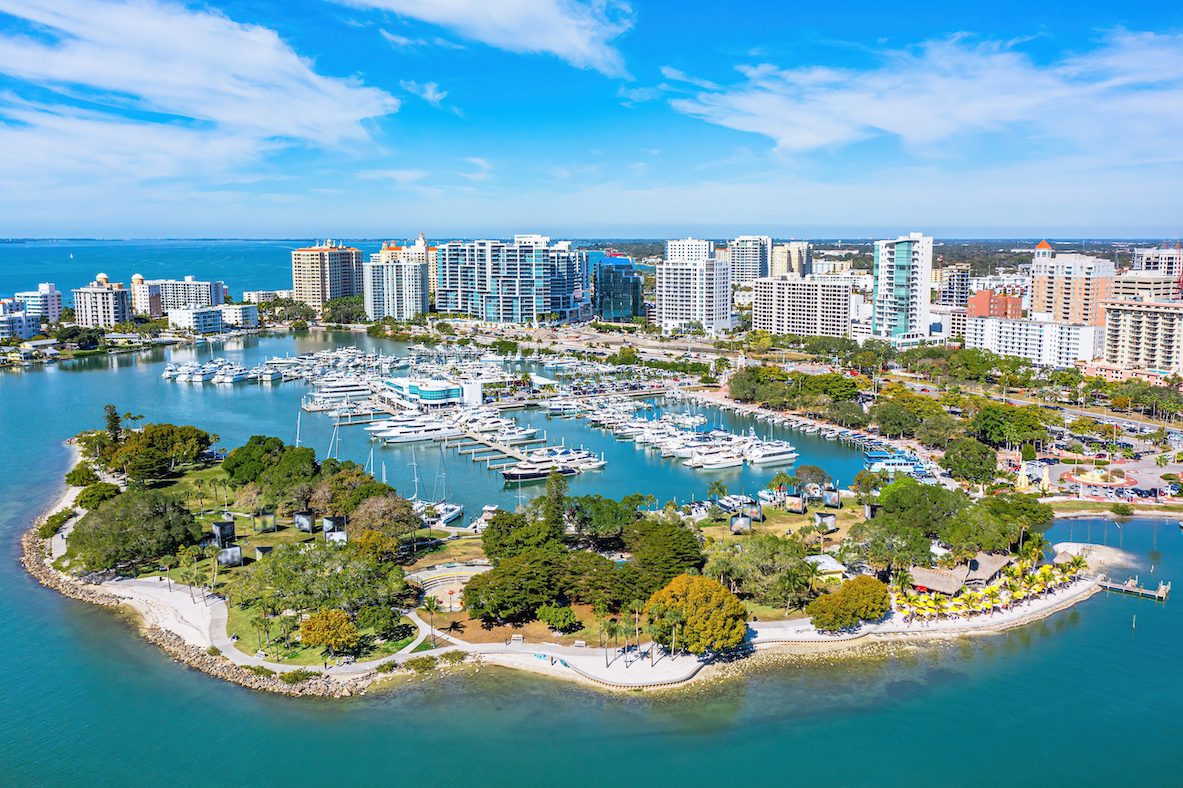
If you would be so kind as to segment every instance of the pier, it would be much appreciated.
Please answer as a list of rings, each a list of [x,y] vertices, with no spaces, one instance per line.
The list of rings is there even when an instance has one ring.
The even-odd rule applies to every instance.
[[[1148,588],[1138,582],[1137,578],[1131,578],[1124,583],[1117,583],[1103,576],[1098,579],[1098,585],[1106,590],[1152,599],[1159,601],[1165,601],[1169,595],[1172,583],[1160,581],[1157,588]]]
[[[444,440],[444,447],[457,449],[460,455],[468,455],[473,462],[484,462],[489,470],[500,470],[527,459],[527,451],[542,448],[563,448],[562,444],[551,447],[546,446],[547,440],[545,432],[541,438],[528,438],[508,444],[496,441],[489,434],[469,431],[465,433],[462,437]]]

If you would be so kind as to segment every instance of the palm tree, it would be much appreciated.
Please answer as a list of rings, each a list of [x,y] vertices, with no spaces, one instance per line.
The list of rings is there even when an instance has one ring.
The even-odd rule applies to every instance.
[[[422,608],[429,614],[429,618],[432,641],[432,648],[436,647],[436,637],[434,623],[434,616],[440,609],[440,604],[438,599],[435,595],[427,594],[423,601]]]
[[[995,607],[999,604],[1002,594],[1001,589],[997,586],[990,586],[983,590],[983,596],[991,603],[991,614],[993,614]]]
[[[1051,545],[1043,534],[1036,533],[1031,535],[1024,546],[1022,553],[1024,557],[1031,561],[1032,566],[1037,566]]]
[[[604,628],[606,640],[610,639],[612,641],[614,650],[615,650],[619,638],[623,631],[623,627],[616,618],[611,618],[606,621]]]
[[[1081,555],[1074,555],[1068,564],[1071,568],[1073,576],[1074,575],[1078,574],[1086,569],[1088,566],[1087,560]]]
[[[209,559],[211,564],[210,569],[210,585],[211,591],[215,590],[219,565],[218,559],[219,549],[216,545],[210,544],[206,549],[204,553],[205,557]]]
[[[899,569],[894,574],[891,581],[891,587],[898,594],[903,595],[912,587],[914,579],[910,572],[906,569]]]
[[[707,492],[708,499],[718,500],[719,498],[724,497],[728,494],[728,490],[725,484],[720,480],[717,479],[710,482]]]

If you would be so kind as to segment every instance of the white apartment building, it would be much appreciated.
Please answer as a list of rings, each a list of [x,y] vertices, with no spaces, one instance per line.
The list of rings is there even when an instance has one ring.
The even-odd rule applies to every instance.
[[[1166,301],[1177,299],[1180,294],[1180,287],[1176,278],[1155,270],[1135,270],[1115,277],[1113,285],[1112,296],[1113,300]]]
[[[772,248],[768,272],[768,276],[778,276],[788,274],[794,274],[801,277],[814,273],[812,258],[812,246],[807,242],[799,241],[775,244]]]
[[[1081,324],[1064,324],[1038,320],[989,317],[973,317],[966,320],[965,347],[983,349],[999,355],[1024,358],[1036,366],[1059,369],[1071,368],[1079,361],[1089,361],[1101,355],[1103,330],[1096,326]]]
[[[392,254],[383,259],[383,253],[373,254],[370,261],[363,266],[364,304],[366,313],[370,320],[378,321],[388,317],[400,321],[410,320],[429,311],[429,270],[432,266],[427,261],[404,260]]]
[[[37,291],[24,291],[15,293],[14,299],[23,306],[23,310],[27,315],[38,318],[41,322],[52,323],[59,322],[63,304],[62,293],[56,289],[54,283],[39,283]]]
[[[933,238],[917,232],[891,240],[876,241],[874,246],[872,335],[900,346],[915,345],[927,338],[929,333]]]
[[[360,249],[326,240],[323,244],[297,249],[291,252],[293,286],[293,298],[319,311],[328,300],[359,295],[363,292],[362,276],[363,254]]]
[[[254,304],[222,304],[215,307],[220,311],[223,327],[244,328],[256,328],[259,324],[259,317],[258,306]]]
[[[768,236],[757,236],[748,235],[735,238],[729,245],[732,284],[746,284],[758,278],[768,275],[772,253],[772,238]]]
[[[841,257],[837,258],[819,258],[814,256],[811,250],[809,265],[813,274],[841,274],[852,270],[852,262],[850,259]]]
[[[1177,242],[1171,246],[1165,243],[1158,247],[1135,249],[1131,267],[1134,271],[1155,271],[1176,279],[1183,275],[1183,243]]]
[[[138,273],[131,277],[131,291],[132,309],[134,314],[155,318],[163,316],[171,310],[192,307],[214,306],[224,303],[226,290],[225,285],[220,281],[201,281],[190,275],[180,279],[167,279],[147,280]]]
[[[40,318],[26,313],[23,308],[23,304],[15,299],[0,299],[0,340],[16,339],[27,340],[39,333],[41,322]]]
[[[170,328],[201,334],[221,333],[224,329],[223,312],[219,307],[208,306],[200,307],[185,307],[172,309],[168,311],[167,315]]]
[[[664,260],[656,265],[656,294],[655,321],[664,332],[676,332],[698,327],[711,336],[732,328],[730,265],[712,258]]]
[[[420,233],[414,243],[399,245],[392,241],[384,243],[380,251],[376,254],[371,254],[370,262],[392,262],[421,263],[427,265],[428,285],[428,293],[435,293],[438,285],[438,247],[429,244],[424,234]]]
[[[131,320],[131,293],[120,283],[110,283],[106,273],[100,273],[87,287],[72,289],[76,324],[85,327],[111,327]]]
[[[243,301],[256,304],[260,304],[280,299],[291,299],[293,296],[293,290],[252,290],[243,292]]]
[[[715,257],[715,242],[710,240],[688,238],[679,240],[666,240],[666,247],[665,260],[669,262],[680,262],[704,260]]]
[[[1183,302],[1123,301],[1110,301],[1105,303],[1106,317],[1104,355],[1106,361],[1127,369],[1155,370],[1170,373],[1183,374]]]
[[[849,337],[851,326],[852,287],[847,283],[832,283],[809,280],[789,275],[758,278],[753,282],[752,327],[775,334],[788,334],[800,336],[826,336]]]

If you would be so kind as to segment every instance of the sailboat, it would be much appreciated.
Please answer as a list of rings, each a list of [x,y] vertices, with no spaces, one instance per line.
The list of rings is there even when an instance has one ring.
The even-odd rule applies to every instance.
[[[438,526],[445,525],[461,517],[463,513],[463,506],[457,503],[449,502],[447,498],[447,478],[443,445],[440,445],[440,472],[438,478],[440,485],[441,496],[437,502],[417,502],[416,511],[422,516],[429,509],[433,510],[435,515],[427,524],[429,527],[434,525]],[[417,492],[417,472],[416,474],[416,494]]]

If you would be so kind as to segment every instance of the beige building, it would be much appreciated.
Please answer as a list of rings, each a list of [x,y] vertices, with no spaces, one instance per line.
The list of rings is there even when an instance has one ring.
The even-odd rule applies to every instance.
[[[1179,296],[1179,287],[1175,278],[1160,272],[1149,270],[1128,272],[1115,278],[1112,295],[1113,300],[1127,300],[1156,301],[1171,300]]]
[[[370,256],[370,263],[415,263],[427,265],[427,282],[428,290],[432,295],[436,292],[438,280],[437,258],[438,248],[428,244],[424,234],[420,233],[414,244],[399,245],[392,241],[384,244],[379,252]]]
[[[851,306],[852,286],[846,283],[819,282],[788,275],[756,279],[753,283],[752,328],[782,335],[847,337],[851,334]]]
[[[1112,297],[1115,269],[1112,261],[1087,255],[1072,253],[1055,254],[1050,244],[1045,240],[1037,244],[1032,266],[1032,282],[1030,312],[1034,319],[1061,323],[1103,326],[1105,322],[1105,301]]]
[[[131,292],[121,283],[110,283],[106,274],[100,272],[87,287],[72,289],[76,324],[85,327],[111,327],[131,320]]]
[[[803,277],[813,272],[811,246],[808,242],[801,241],[775,244],[772,249],[768,275],[773,277],[789,274]]]
[[[322,309],[328,300],[363,294],[363,253],[357,248],[336,244],[329,240],[319,245],[293,250],[291,254],[293,289],[293,298],[317,310]]]
[[[1104,346],[1104,358],[1106,362],[1131,370],[1142,369],[1183,374],[1183,302],[1147,301],[1110,301],[1105,303],[1106,327]]]

